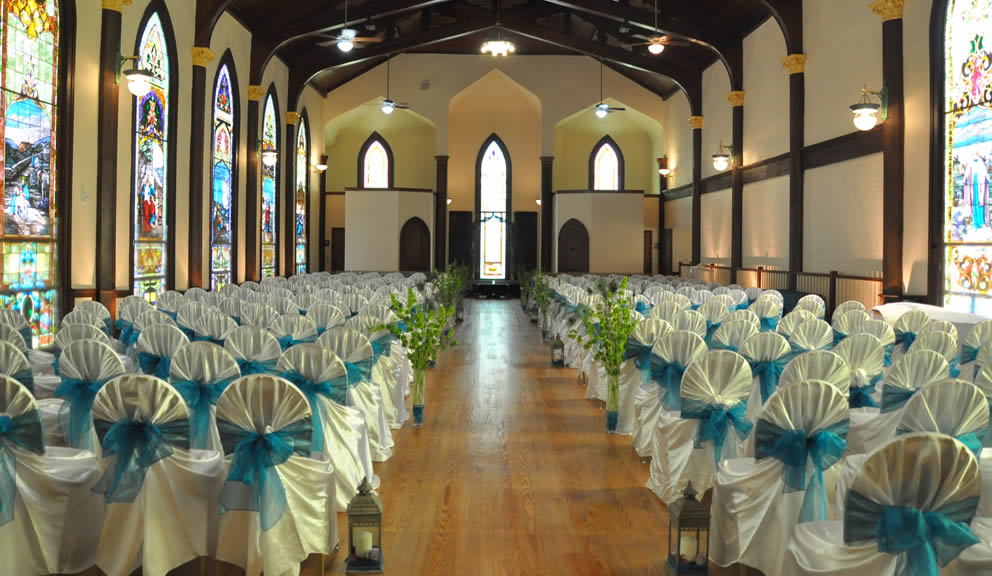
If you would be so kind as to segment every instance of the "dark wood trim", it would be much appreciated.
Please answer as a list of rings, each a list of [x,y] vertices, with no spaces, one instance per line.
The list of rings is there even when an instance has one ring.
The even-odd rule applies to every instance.
[[[491,143],[495,142],[502,152],[507,166],[506,184],[507,188],[506,195],[506,233],[504,239],[504,252],[506,256],[505,271],[505,280],[512,280],[513,256],[511,251],[512,225],[512,161],[507,147],[496,133],[493,133],[485,139],[478,151],[475,166],[474,178],[475,182],[475,195],[474,218],[476,226],[475,235],[476,241],[472,242],[476,247],[473,256],[475,261],[473,278],[479,279],[480,245],[479,239],[481,235],[481,218],[480,214],[481,200],[481,165],[484,159],[485,153]]]
[[[732,189],[733,183],[733,179],[732,172],[726,171],[708,177],[701,180],[702,194],[706,194],[719,191]]]
[[[656,238],[657,248],[656,252],[657,262],[657,274],[664,274],[663,266],[665,251],[665,237],[666,215],[664,197],[667,177],[658,173],[659,183],[659,194],[655,195],[645,195],[645,198],[655,198],[659,200],[658,205],[657,231]]]
[[[319,259],[319,264],[317,268],[320,271],[327,271],[326,256],[326,246],[327,242],[326,227],[326,195],[324,192],[326,188],[327,172],[326,169],[319,174],[319,190],[318,239],[319,245],[318,249]],[[321,163],[326,166],[328,161],[328,155],[324,153],[321,157]]]
[[[877,127],[868,132],[856,131],[828,140],[808,146],[803,149],[803,164],[805,171],[849,160],[883,151],[881,127]]]
[[[945,35],[947,7],[946,0],[933,0],[930,22],[930,130],[929,215],[929,231],[927,293],[929,304],[938,305],[943,301],[944,281],[944,228],[945,146],[944,136],[945,128],[944,104],[945,98]]]
[[[192,69],[192,103],[190,117],[191,132],[189,173],[188,236],[188,286],[193,287],[203,287],[205,282],[209,290],[211,283],[211,277],[204,281],[203,275],[204,225],[205,218],[204,197],[204,169],[205,155],[209,149],[211,158],[210,164],[211,170],[209,204],[212,208],[212,163],[213,142],[211,137],[211,147],[205,151],[204,139],[207,132],[204,105],[208,101],[212,120],[213,102],[213,92],[208,100],[206,93],[206,68],[194,65]],[[209,226],[211,232],[207,235],[208,253],[208,271],[211,267],[212,257],[209,245],[212,234],[212,222]],[[213,125],[208,132],[213,136]]]
[[[325,191],[323,196],[345,196],[347,192],[341,191]]]
[[[365,155],[368,149],[374,142],[379,141],[385,149],[388,160],[388,189],[394,189],[395,179],[394,181],[395,163],[393,153],[387,141],[378,132],[373,131],[359,150],[357,162],[357,170],[356,189],[364,189],[363,185],[364,181],[364,161]]]
[[[407,192],[430,193],[434,193],[434,189],[426,188],[400,187],[378,188],[363,188],[347,187],[343,190],[346,192],[353,191],[384,191]]]
[[[627,190],[623,189],[619,190],[604,190],[582,189],[576,190],[559,190],[554,192],[553,195],[578,194],[634,194],[643,196],[647,195],[644,190]]]
[[[618,170],[619,190],[625,190],[625,166],[624,157],[621,149],[617,143],[607,134],[602,137],[593,147],[590,153],[588,167],[588,186],[590,190],[595,189],[595,158],[599,150],[602,146],[607,144],[611,146],[618,158]]]
[[[436,169],[434,211],[434,269],[446,269],[447,218],[448,156],[444,155],[435,155]]]
[[[541,252],[540,269],[546,273],[550,273],[552,269],[552,255],[553,203],[553,156],[541,156],[541,195],[542,201],[540,209],[540,223]]]
[[[693,160],[692,167],[692,228],[691,259],[693,264],[698,264],[701,260],[701,197],[703,190],[701,173],[702,159],[702,128],[694,129],[692,131]]]
[[[744,126],[743,121],[744,106],[732,106],[732,143],[733,165],[731,173],[732,184],[731,195],[731,266],[736,268],[742,266],[743,236],[743,133]],[[737,283],[736,271],[732,271],[730,277],[731,283]]]
[[[259,277],[260,248],[259,237],[259,158],[257,149],[260,141],[259,130],[260,103],[255,100],[249,100],[246,125],[247,135],[246,155],[245,218],[245,280],[258,281]]]
[[[743,167],[742,172],[743,184],[745,185],[790,174],[791,167],[790,164],[791,154],[785,153],[778,156],[759,161]]]
[[[903,20],[899,18],[883,21],[882,26],[882,60],[883,82],[887,92],[887,118],[882,125],[883,147],[883,216],[882,220],[883,252],[882,270],[883,280],[883,294],[888,297],[900,297],[903,292],[904,191],[905,169],[905,133],[903,47]]]
[[[116,221],[118,151],[118,112],[119,88],[115,81],[118,52],[121,40],[122,15],[118,11],[103,9],[101,13],[101,34],[98,95],[97,168],[96,216],[94,224],[96,237],[95,272],[95,293],[109,295],[106,299],[100,298],[101,302],[113,311],[114,297],[110,295],[116,290],[116,226],[111,225],[99,226],[100,222],[110,224]],[[69,175],[61,174],[63,178]],[[129,211],[133,220],[133,213]]]
[[[285,241],[279,231],[279,223],[282,210],[280,206],[280,190],[281,162],[277,161],[274,167],[274,192],[275,198],[273,208],[275,212],[273,216],[275,241],[273,246],[274,250],[274,274],[279,275],[282,258],[280,252],[280,243]],[[275,121],[275,127],[276,149],[280,160],[287,153],[283,148],[281,126],[283,120],[280,116],[280,109],[276,85],[271,82],[261,106],[261,118],[259,126],[259,142],[263,140],[265,106],[269,99],[272,98]],[[261,271],[262,262],[261,249],[262,236],[260,232],[258,247],[259,251],[258,276],[260,280],[262,276]],[[259,207],[263,206],[260,202]]]
[[[286,144],[284,153],[279,155],[283,161],[284,173],[283,217],[284,237],[282,247],[285,268],[280,272],[288,278],[295,273],[295,173],[296,148],[295,144],[296,126],[287,121],[285,125]],[[288,109],[287,114],[296,111]]]
[[[213,195],[213,149],[215,136],[213,130],[215,122],[212,117],[221,69],[226,64],[231,84],[232,124],[232,173],[231,236],[231,259],[230,266],[231,282],[238,283],[239,242],[237,240],[238,226],[239,196],[238,175],[240,139],[240,96],[238,80],[233,55],[228,48],[218,63],[210,99],[212,135],[210,148],[211,166],[209,206],[208,216],[210,233],[210,241],[211,245],[208,249],[208,276],[207,285],[212,287],[213,265],[212,254],[213,232],[212,219]]]
[[[56,149],[56,191],[55,198],[57,214],[57,234],[55,238],[56,260],[58,267],[54,280],[58,299],[56,306],[56,316],[59,323],[72,306],[71,293],[72,271],[72,191],[74,92],[76,14],[74,2],[62,2],[60,6],[59,19],[60,24],[59,35],[58,71],[59,89],[57,93],[57,111],[56,115],[58,123],[56,130],[58,141],[67,149]]]
[[[663,195],[665,202],[691,197],[693,193],[693,184],[689,183],[678,187],[666,190]]]
[[[805,204],[804,181],[807,154],[803,154],[804,140],[805,108],[805,90],[804,73],[790,74],[790,153],[787,159],[789,177],[789,269],[792,273],[789,277],[789,289],[796,290],[797,274],[804,270],[804,208]],[[801,38],[801,26],[799,33]]]
[[[311,273],[311,260],[310,256],[311,240],[311,216],[310,201],[311,195],[310,184],[311,170],[310,161],[312,150],[312,146],[310,130],[310,125],[306,108],[301,111],[297,126],[297,139],[299,136],[300,131],[305,129],[306,139],[306,157],[307,163],[304,181],[305,231],[305,269],[307,273]],[[295,233],[295,192],[294,195],[294,212],[293,216],[294,228],[294,246],[293,271],[295,274],[295,246],[296,242]],[[294,141],[294,161],[298,160],[295,155],[296,145]],[[294,172],[294,182],[295,180],[295,170]]]

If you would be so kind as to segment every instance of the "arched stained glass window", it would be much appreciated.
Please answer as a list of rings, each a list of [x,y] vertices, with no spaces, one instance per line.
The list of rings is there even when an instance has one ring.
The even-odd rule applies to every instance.
[[[166,288],[167,248],[170,233],[167,224],[168,151],[168,130],[170,65],[164,29],[158,12],[152,12],[141,34],[138,55],[138,66],[152,74],[151,91],[136,100],[135,175],[133,217],[134,234],[133,263],[134,292],[152,303]]]
[[[0,95],[3,117],[0,125],[6,145],[2,178],[4,194],[3,235],[0,239],[4,272],[0,280],[0,302],[4,308],[14,309],[28,317],[33,338],[27,345],[35,347],[50,345],[53,339],[57,306],[56,273],[56,177],[55,173],[59,52],[59,6],[56,0],[22,2],[0,1],[4,63]]]
[[[309,194],[309,165],[310,149],[308,137],[308,122],[304,111],[299,121],[296,151],[295,216],[294,220],[295,238],[295,269],[297,274],[307,273],[307,213]]]
[[[622,154],[618,146],[610,136],[605,136],[594,146],[590,160],[590,187],[594,190],[622,190],[624,185],[623,176],[624,165]]]
[[[986,47],[985,35],[992,30],[992,12],[988,3],[971,0],[948,0],[945,27],[945,88],[944,109],[945,143],[943,232],[944,248],[944,304],[951,308],[986,315],[992,314],[992,205],[989,197],[992,169],[992,42],[992,34]]]
[[[501,280],[507,278],[507,218],[509,213],[508,202],[510,183],[510,167],[508,153],[497,136],[491,135],[483,145],[477,163],[478,204],[480,227],[480,250],[479,279]]]
[[[364,188],[390,188],[394,186],[393,179],[393,159],[392,152],[388,144],[377,132],[373,132],[360,149],[358,160],[358,185]]]
[[[263,278],[276,276],[277,263],[277,221],[278,216],[276,186],[277,178],[277,164],[268,167],[263,160],[262,165],[262,195],[261,218],[262,242],[262,260],[261,269]],[[273,87],[266,98],[263,115],[262,150],[278,150],[278,121]]]
[[[210,276],[212,289],[217,290],[232,281],[233,241],[235,212],[234,207],[234,160],[237,143],[236,130],[236,87],[232,81],[231,72],[227,63],[222,63],[218,71],[215,83],[213,117],[212,169],[210,215],[211,243]]]

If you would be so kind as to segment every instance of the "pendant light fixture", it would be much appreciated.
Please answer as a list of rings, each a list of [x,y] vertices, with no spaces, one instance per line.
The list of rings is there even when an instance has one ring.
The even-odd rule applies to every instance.
[[[497,36],[497,40],[488,40],[482,44],[481,51],[483,54],[488,53],[494,56],[506,56],[510,53],[515,52],[515,46],[512,42],[501,38],[501,25],[500,21],[501,5],[501,1],[497,0],[497,19],[496,24]]]

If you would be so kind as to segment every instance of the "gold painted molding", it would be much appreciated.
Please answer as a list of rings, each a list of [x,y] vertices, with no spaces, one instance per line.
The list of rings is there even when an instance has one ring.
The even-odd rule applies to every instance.
[[[107,10],[111,10],[119,12],[122,12],[124,7],[131,5],[132,0],[102,0],[102,9]]]
[[[688,120],[691,128],[694,129],[702,129],[703,125],[703,116],[690,116]]]
[[[728,94],[727,99],[732,105],[734,107],[744,106],[745,91],[733,91]]]
[[[215,54],[207,47],[202,47],[194,46],[192,49],[192,55],[193,65],[196,66],[205,68],[209,63],[215,59]]]
[[[873,12],[881,17],[883,22],[896,19],[902,19],[905,2],[907,0],[875,0],[870,6]]]
[[[249,101],[254,101],[258,102],[262,100],[265,94],[265,91],[262,86],[256,85],[249,85],[247,89],[247,96]]]
[[[790,75],[793,74],[799,74],[804,73],[804,68],[807,58],[807,54],[791,54],[781,60],[781,62],[783,67],[787,69]]]
[[[299,114],[293,111],[288,111],[286,115],[286,123],[294,125],[298,123],[300,117]]]

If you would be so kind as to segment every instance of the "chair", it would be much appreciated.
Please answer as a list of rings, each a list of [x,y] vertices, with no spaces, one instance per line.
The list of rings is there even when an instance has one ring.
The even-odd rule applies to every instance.
[[[177,317],[177,326],[192,340],[195,335],[195,330],[198,320],[209,313],[210,308],[201,301],[193,300],[188,300],[180,310]]]
[[[792,358],[791,348],[784,337],[774,332],[760,332],[746,341],[742,347],[740,353],[748,362],[752,372],[753,379],[747,406],[746,417],[752,422],[756,421],[764,404],[778,388],[782,373]],[[750,444],[747,451],[753,454]]]
[[[169,380],[171,363],[179,349],[189,343],[188,338],[173,324],[156,324],[142,331],[135,345],[139,371],[144,374],[151,375],[163,380]]]
[[[961,360],[962,365],[975,361],[978,355],[985,345],[992,341],[992,320],[986,320],[975,325],[966,337],[962,343]],[[973,378],[976,377],[981,368],[977,363],[974,367]]]
[[[733,289],[728,292],[728,296],[733,299],[733,303],[729,307],[733,310],[738,310],[747,309],[750,303],[749,299],[745,291],[740,289]]]
[[[347,315],[350,317],[356,315],[367,302],[367,298],[358,293],[351,293],[344,297],[343,302],[347,305],[348,309]]]
[[[109,338],[112,334],[108,327],[108,325],[104,320],[104,318],[96,313],[82,309],[76,308],[64,316],[60,324],[60,328],[69,325],[78,325],[76,324],[90,325],[96,327],[106,334]]]
[[[256,326],[267,330],[269,327],[279,316],[278,312],[270,306],[264,303],[246,303],[242,307],[241,326]]]
[[[181,394],[189,409],[190,419],[190,447],[194,449],[221,451],[220,439],[216,428],[214,415],[216,403],[224,389],[232,382],[240,377],[240,370],[233,356],[220,346],[211,342],[195,341],[181,347],[172,358],[169,375],[169,384]]]
[[[203,302],[207,294],[207,291],[199,287],[194,286],[189,288],[186,292],[185,295],[188,299],[199,302]]]
[[[35,379],[26,356],[15,346],[7,342],[0,341],[0,375],[8,377],[18,382],[33,395],[35,395]]]
[[[63,400],[60,407],[55,421],[45,421],[46,427],[61,429],[64,440],[70,447],[93,450],[97,447],[93,441],[92,405],[99,389],[109,381],[125,373],[124,365],[117,354],[108,344],[93,340],[79,340],[73,342],[63,349],[59,363],[61,382],[55,390],[55,395]]]
[[[889,324],[882,320],[870,320],[856,328],[852,334],[856,334],[865,333],[870,334],[878,338],[883,347],[885,358],[885,367],[889,367],[891,364],[892,355],[895,343],[895,334],[893,329]]]
[[[750,287],[745,289],[745,293],[749,301],[749,302],[753,303],[762,293],[761,288],[757,287]]]
[[[902,345],[900,349],[895,350],[895,356],[897,357],[907,353],[923,327],[930,322],[929,316],[923,310],[912,310],[899,317],[894,326],[896,342]]]
[[[837,305],[833,313],[831,320],[834,321],[841,316],[852,311],[858,311],[867,313],[864,304],[859,301],[846,301]]]
[[[104,324],[105,328],[105,332],[108,336],[112,336],[113,330],[113,322],[109,311],[101,302],[93,300],[78,301],[74,306],[74,310],[80,310],[98,316]]]
[[[637,401],[645,394],[655,393],[654,386],[651,382],[651,353],[654,345],[659,338],[671,332],[673,328],[667,323],[657,318],[646,318],[637,323],[627,341],[623,362],[620,367],[619,386],[619,403],[616,433],[628,435],[638,433],[636,409]]]
[[[45,445],[41,413],[37,402],[24,386],[7,376],[0,376],[0,422],[4,431],[0,433],[0,457],[4,462],[0,477],[4,477],[0,491],[0,502],[5,503],[0,512],[0,547],[5,551],[0,556],[0,573],[12,575],[79,573],[92,567],[103,515],[103,499],[91,489],[101,475],[96,456],[91,452]]]
[[[723,294],[715,295],[708,301],[714,301],[722,304],[728,309],[728,313],[731,310],[736,309],[737,301],[728,293]]]
[[[254,292],[259,289],[259,284],[254,281],[249,280],[244,282],[240,285],[242,289]]]
[[[691,310],[683,310],[677,314],[672,324],[673,329],[677,331],[685,331],[694,333],[705,341],[707,334],[707,322],[703,315],[697,311]]]
[[[62,326],[53,339],[52,354],[51,352],[52,361],[51,368],[56,377],[60,375],[58,365],[61,355],[63,349],[73,342],[82,340],[95,341],[111,345],[111,341],[100,328],[87,324],[77,324],[77,325]]]
[[[761,322],[755,313],[749,309],[739,309],[731,312],[731,320],[742,320],[751,323],[760,331]]]
[[[229,300],[239,298],[243,290],[242,287],[232,283],[229,283],[222,286],[219,290],[220,293],[226,296]]]
[[[682,308],[679,304],[670,300],[657,303],[655,305],[648,314],[649,318],[656,318],[662,320],[671,324]]]
[[[35,348],[33,338],[33,330],[27,319],[20,313],[14,310],[7,308],[0,308],[0,323],[6,324],[14,328],[20,334],[24,341],[27,348],[31,349]]]
[[[145,309],[145,311],[135,318],[133,325],[132,338],[136,344],[142,332],[153,325],[165,324],[179,328],[173,318],[165,313],[156,309]]]
[[[884,350],[879,340],[871,334],[861,333],[844,339],[832,350],[847,363],[850,371],[850,390],[849,399],[851,408],[878,408],[881,397],[875,386],[882,379],[884,366]]]
[[[379,386],[373,382],[372,375],[375,360],[373,349],[367,338],[358,331],[342,326],[326,330],[318,339],[317,343],[333,352],[345,363],[349,385],[349,400],[351,405],[357,408],[363,413],[368,428],[371,459],[375,462],[386,462],[392,455],[393,439],[386,415],[382,392]]]
[[[658,338],[651,351],[651,379],[656,384],[655,388],[638,396],[635,403],[637,426],[634,436],[634,446],[638,455],[645,457],[651,454],[653,437],[662,413],[667,410],[681,410],[681,397],[680,393],[682,377],[687,368],[708,350],[702,338],[692,332],[674,331]]]
[[[753,336],[759,333],[757,326],[745,320],[729,320],[719,326],[714,333],[710,343],[711,349],[724,349],[739,352],[744,343]]]
[[[409,385],[408,363],[400,345],[395,342],[395,338],[389,330],[381,327],[387,323],[386,319],[368,315],[363,312],[349,320],[351,327],[358,330],[367,336],[373,349],[375,360],[373,371],[373,381],[379,385],[385,402],[384,407],[392,429],[398,429],[410,417],[404,404]]]
[[[841,391],[845,398],[849,395],[850,381],[850,369],[846,362],[834,352],[821,350],[804,353],[794,357],[786,366],[779,381],[779,387],[808,380],[818,380],[827,382]]]
[[[118,340],[125,350],[129,349],[134,343],[137,337],[134,333],[134,325],[138,318],[146,312],[155,309],[143,300],[139,299],[128,301],[125,297],[125,302],[119,305],[116,325],[119,331]]]
[[[954,336],[945,332],[931,332],[920,334],[911,346],[910,351],[925,350],[932,350],[938,353],[947,361],[950,375],[951,378],[957,378],[960,373],[959,363],[960,359],[957,342]]]
[[[824,321],[819,319],[815,319],[799,325],[793,332],[789,339],[790,345],[795,354],[819,350],[828,350],[833,347],[834,339],[833,331],[830,325]]]
[[[268,303],[280,316],[295,315],[299,317],[300,313],[294,298],[291,296],[285,296],[273,294],[269,298]]]
[[[754,302],[749,309],[752,312],[758,317],[760,324],[759,328],[761,332],[771,331],[775,332],[782,314],[782,308],[780,303],[771,298],[765,298]]]
[[[780,334],[788,340],[790,339],[793,332],[800,326],[805,323],[810,322],[816,319],[815,315],[807,310],[796,309],[782,317],[776,328],[776,332]]]
[[[744,442],[751,430],[753,424],[745,417],[746,401],[753,379],[747,360],[730,350],[707,351],[686,369],[681,386],[681,413],[667,412],[660,415],[652,440],[652,459],[647,486],[668,506],[680,497],[689,482],[701,493],[712,487],[718,464],[721,460],[734,457],[744,449]]]
[[[344,511],[365,477],[376,486],[377,480],[372,470],[367,428],[363,414],[356,408],[347,406],[348,380],[345,364],[333,352],[317,344],[305,343],[293,346],[280,357],[277,367],[280,376],[298,387],[308,400],[312,413],[313,436],[311,449],[313,454],[325,456],[332,463],[336,482],[336,492],[338,511]]]
[[[194,341],[204,341],[211,342],[222,347],[229,332],[238,326],[236,322],[224,313],[215,310],[211,310],[194,321]]]
[[[156,302],[156,308],[167,314],[175,320],[178,316],[179,311],[186,299],[182,294],[176,291],[164,291],[158,298]]]
[[[231,331],[225,341],[224,348],[233,356],[239,367],[242,376],[257,374],[275,374],[278,360],[282,353],[282,349],[277,339],[269,331],[257,326],[245,325],[237,327]]]
[[[851,310],[839,315],[835,313],[832,326],[834,333],[834,342],[836,344],[852,334],[854,334],[866,323],[870,320],[869,315],[862,310]]]
[[[309,293],[303,292],[295,295],[295,301],[297,305],[298,312],[302,315],[306,315],[312,305],[316,303],[317,301],[313,295]]]
[[[344,313],[336,307],[326,302],[315,301],[308,309],[306,316],[314,322],[319,336],[327,330],[336,327],[345,325],[346,319]]]
[[[240,295],[235,295],[228,298],[219,305],[219,311],[231,318],[236,323],[240,326],[243,302]],[[234,286],[233,284],[227,284],[223,287]]]
[[[13,345],[26,354],[28,354],[29,350],[22,336],[18,330],[9,324],[0,323],[0,341],[4,341]],[[46,365],[50,368],[49,364]]]
[[[813,314],[816,319],[823,320],[825,316],[826,307],[824,301],[819,295],[813,294],[809,294],[799,299],[794,310],[798,310],[807,311]]]
[[[315,342],[318,336],[316,326],[313,321],[304,316],[300,316],[295,313],[290,313],[278,318],[270,325],[269,330],[277,339],[280,345],[284,351],[297,344],[304,343],[311,343]]]
[[[715,297],[702,305],[699,310],[706,323],[707,331],[704,338],[707,343],[711,342],[713,335],[722,324],[730,320],[730,313],[729,309],[724,302],[715,299]]]
[[[976,458],[960,441],[946,436],[930,434],[908,434],[895,439],[867,458],[847,495],[843,521],[799,523],[793,530],[785,556],[782,573],[796,576],[866,574],[885,576],[908,574],[940,574],[940,565],[949,565],[962,550],[978,542],[968,527],[974,517],[981,489],[981,481]],[[923,531],[919,536],[911,533],[915,530]]]
[[[843,394],[829,383],[816,380],[807,380],[780,388],[768,399],[755,426],[755,457],[731,459],[722,462],[716,476],[711,509],[711,561],[723,567],[738,563],[761,570],[765,574],[789,574],[780,568],[786,554],[787,536],[798,523],[828,519],[833,485],[839,472],[836,464],[844,455],[848,425],[848,406]]]
[[[224,471],[221,453],[190,450],[190,416],[180,395],[163,381],[149,375],[126,375],[107,382],[93,401],[93,421],[102,449],[103,476],[93,490],[105,496],[106,514],[96,552],[97,566],[108,575],[129,574],[138,567],[147,576],[165,576],[167,572],[196,558],[211,555],[210,535],[216,523],[217,492]]]

